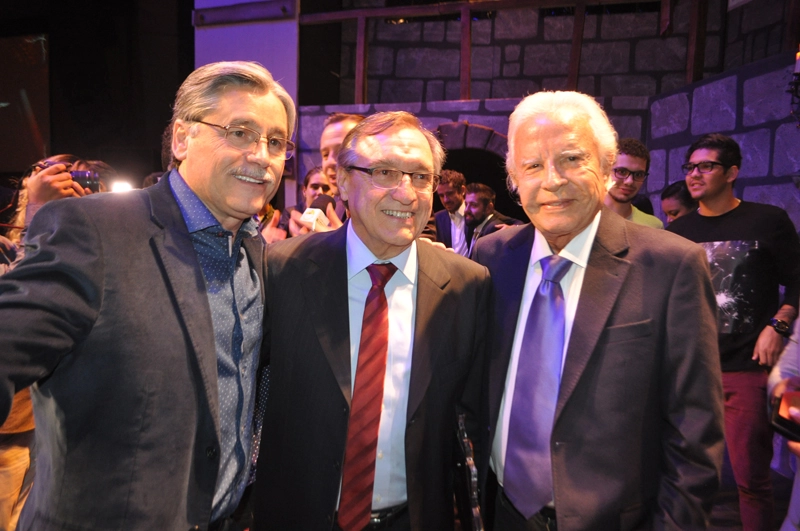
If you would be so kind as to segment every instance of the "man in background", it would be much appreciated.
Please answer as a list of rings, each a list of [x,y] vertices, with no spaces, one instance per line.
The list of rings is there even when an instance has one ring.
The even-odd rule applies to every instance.
[[[468,228],[472,231],[473,235],[469,243],[469,250],[471,254],[478,239],[508,226],[522,224],[520,221],[505,215],[495,210],[494,205],[496,194],[493,189],[483,183],[471,183],[466,186],[464,217]]]
[[[648,176],[650,161],[649,151],[643,143],[633,138],[622,138],[618,144],[618,153],[617,160],[611,175],[613,183],[605,197],[604,205],[629,221],[654,228],[663,229],[663,223],[654,216],[643,212],[636,207],[632,203]]]
[[[323,123],[323,131],[320,138],[320,152],[322,159],[322,170],[330,184],[336,204],[335,211],[341,221],[346,220],[346,208],[339,195],[337,179],[337,158],[343,140],[349,131],[364,119],[364,115],[336,112],[329,115]],[[308,203],[304,207],[309,207]]]

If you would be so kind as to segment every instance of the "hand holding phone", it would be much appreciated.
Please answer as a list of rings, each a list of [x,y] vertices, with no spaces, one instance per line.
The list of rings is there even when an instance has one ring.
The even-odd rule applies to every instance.
[[[791,441],[800,442],[800,424],[791,418],[789,408],[795,408],[800,410],[800,391],[786,391],[783,394],[779,403],[773,409],[771,422],[774,429],[779,433]]]

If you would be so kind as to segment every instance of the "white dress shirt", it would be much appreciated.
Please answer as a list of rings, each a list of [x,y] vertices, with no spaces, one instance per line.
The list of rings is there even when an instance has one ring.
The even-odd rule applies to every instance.
[[[465,221],[464,217],[465,205],[463,201],[458,210],[454,213],[448,213],[451,221],[451,235],[452,247],[455,252],[463,256],[468,256],[468,249],[466,239]]]
[[[418,265],[416,241],[410,247],[397,256],[389,260],[398,270],[385,286],[388,308],[388,348],[383,400],[378,438],[372,508],[378,510],[399,505],[407,501],[405,458],[405,432],[412,357]],[[351,365],[351,389],[355,389],[355,382],[365,302],[372,283],[366,267],[373,263],[381,263],[357,236],[351,224],[348,224],[346,241],[348,286]]]
[[[497,476],[499,484],[503,486],[503,475],[508,435],[508,427],[513,399],[519,358],[527,319],[532,302],[541,280],[541,266],[538,261],[553,254],[543,235],[537,229],[535,236],[525,282],[511,355],[509,362],[504,391],[493,442],[490,463]],[[565,328],[564,349],[562,353],[562,374],[567,351],[586,268],[599,223],[601,213],[598,212],[592,223],[569,242],[558,255],[570,260],[572,264],[560,282],[565,298]]]

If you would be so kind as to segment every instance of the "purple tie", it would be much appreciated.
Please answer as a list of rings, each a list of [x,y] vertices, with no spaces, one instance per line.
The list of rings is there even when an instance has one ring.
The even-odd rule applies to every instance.
[[[528,519],[553,499],[552,468],[550,450],[550,442],[559,387],[565,328],[564,296],[559,283],[572,264],[569,260],[556,255],[551,255],[540,260],[542,271],[542,278],[530,308],[520,351],[509,424],[506,454],[503,477],[503,487],[506,495],[516,508]]]

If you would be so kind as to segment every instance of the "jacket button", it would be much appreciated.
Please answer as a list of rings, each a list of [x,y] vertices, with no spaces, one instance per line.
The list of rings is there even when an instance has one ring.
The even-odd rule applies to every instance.
[[[217,448],[213,446],[208,446],[206,449],[206,455],[209,460],[214,460],[217,456]]]

